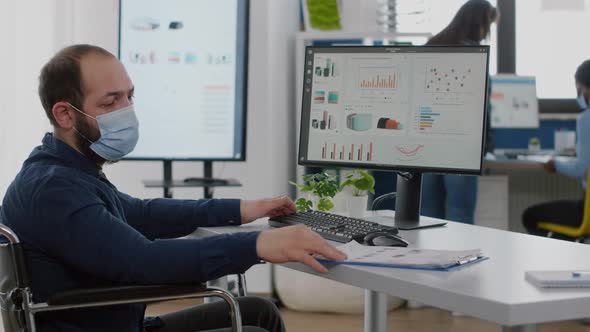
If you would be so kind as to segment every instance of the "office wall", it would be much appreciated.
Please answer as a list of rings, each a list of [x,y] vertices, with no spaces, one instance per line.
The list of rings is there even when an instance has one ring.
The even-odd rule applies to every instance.
[[[55,30],[51,27],[55,26],[56,14],[55,7],[56,1],[52,0],[43,1],[27,0],[17,1],[0,1],[0,40],[1,44],[0,61],[0,197],[2,197],[18,169],[33,147],[37,145],[41,138],[41,134],[50,128],[36,94],[38,73],[41,66],[55,51]]]
[[[0,52],[0,92],[0,150],[2,154],[0,166],[0,195],[3,195],[9,183],[30,151],[40,140],[44,132],[50,129],[36,94],[37,78],[40,68],[57,49],[72,43],[87,43],[99,45],[114,53],[117,49],[118,0],[45,0],[41,2],[33,0],[3,1],[0,5],[0,31],[9,31],[2,34],[3,49],[14,51]],[[280,1],[264,0],[251,0],[250,50],[247,137],[247,161],[238,163],[218,163],[214,165],[214,176],[235,178],[243,183],[243,187],[215,190],[215,197],[260,198],[284,194],[290,191],[287,181],[294,172],[293,128],[294,96],[293,47],[294,33],[299,29],[299,9],[297,0]],[[162,164],[155,162],[124,161],[107,167],[104,172],[120,190],[139,197],[161,197],[161,190],[144,188],[141,181],[145,179],[157,179],[162,177]],[[255,267],[248,277],[249,289],[254,292],[270,292],[270,268],[266,265]],[[173,165],[174,178],[202,175],[202,164],[197,162],[180,162]],[[178,198],[202,198],[202,190],[196,189],[174,189],[174,196]]]

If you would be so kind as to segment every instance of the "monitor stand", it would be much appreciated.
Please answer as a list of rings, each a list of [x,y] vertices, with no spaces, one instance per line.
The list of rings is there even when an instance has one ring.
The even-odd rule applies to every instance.
[[[212,161],[208,160],[204,161],[204,177],[190,177],[183,180],[173,180],[172,175],[172,160],[163,160],[163,180],[147,180],[143,181],[145,186],[149,188],[163,188],[165,198],[172,198],[172,187],[203,187],[204,193],[204,198],[208,199],[213,198],[213,187],[238,187],[242,185],[235,179],[225,179],[213,178],[213,172]]]
[[[397,177],[397,191],[395,207],[395,226],[402,230],[409,230],[446,225],[447,221],[428,220],[420,219],[421,184],[422,174],[420,173],[411,173],[407,177],[399,175]]]
[[[221,186],[225,185],[229,183],[227,179],[215,178],[213,176],[213,170],[212,161],[203,161],[204,170],[203,168],[204,176],[202,177],[187,177],[182,181],[186,183],[199,184],[205,187],[210,186]],[[211,197],[205,197],[208,198],[213,198]]]

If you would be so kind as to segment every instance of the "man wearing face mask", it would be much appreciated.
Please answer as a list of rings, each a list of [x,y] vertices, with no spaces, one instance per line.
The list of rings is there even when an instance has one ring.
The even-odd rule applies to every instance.
[[[266,216],[275,216],[295,212],[294,203],[286,197],[262,200],[213,199],[209,200],[137,199],[121,192],[105,177],[101,167],[106,163],[117,161],[133,150],[139,137],[138,124],[133,105],[134,87],[123,66],[112,54],[99,47],[87,45],[75,45],[59,51],[43,68],[40,76],[39,93],[42,105],[54,129],[43,138],[42,145],[35,148],[8,189],[2,205],[0,221],[12,228],[21,240],[32,279],[32,290],[35,302],[43,302],[53,293],[72,289],[144,284],[165,284],[202,282],[230,274],[241,273],[262,260],[273,262],[301,261],[319,272],[327,271],[311,255],[317,253],[339,261],[346,257],[317,234],[304,227],[288,227],[260,232],[245,232],[197,240],[175,239],[192,233],[199,226],[241,225]],[[198,306],[150,320],[151,326],[144,325],[144,305],[125,305],[36,314],[37,330],[41,332],[124,331],[203,331],[207,330],[226,331],[230,324],[227,308],[223,302]],[[250,297],[238,298],[246,331],[284,331],[284,326],[276,307],[266,300]]]
[[[576,178],[580,180],[584,189],[587,190],[586,178],[588,167],[590,167],[590,113],[589,109],[590,93],[590,60],[586,60],[577,69],[575,75],[575,81],[577,92],[577,101],[578,105],[582,111],[577,120],[576,135],[577,135],[576,150],[576,158],[569,161],[550,160],[544,165],[544,169],[550,173],[559,173],[571,177]],[[576,200],[566,200],[543,203],[529,207],[522,215],[523,224],[530,234],[546,236],[548,232],[537,228],[538,223],[544,221],[549,221],[569,226],[576,227],[581,224],[583,216],[583,198]]]
[[[92,134],[90,127],[85,119],[78,116],[75,117],[75,125],[73,128],[77,134],[76,139],[77,145],[85,155],[92,156],[100,162],[100,157],[107,162],[114,162],[122,158],[133,150],[139,138],[139,124],[135,114],[133,104],[107,114],[97,116],[97,117],[90,116],[68,102],[68,105],[81,114],[89,118],[96,120],[100,132]]]

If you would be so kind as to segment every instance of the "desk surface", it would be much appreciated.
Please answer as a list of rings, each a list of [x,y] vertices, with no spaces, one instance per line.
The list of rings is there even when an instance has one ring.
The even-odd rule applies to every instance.
[[[551,159],[556,159],[565,161],[574,159],[576,157],[568,156],[556,156],[548,154],[540,154],[536,155],[522,155],[515,158],[498,157],[497,159],[484,159],[484,168],[494,170],[518,171],[521,170],[525,171],[536,170],[543,170],[543,164]]]
[[[590,270],[590,245],[586,245],[475,226],[449,222],[445,227],[399,232],[414,247],[432,249],[466,249],[481,248],[490,259],[461,269],[449,272],[440,272],[338,265],[330,267],[328,273],[321,276],[351,285],[421,302],[429,305],[463,313],[506,326],[512,326],[587,317],[590,316],[590,289],[541,290],[524,280],[526,270]],[[238,227],[199,228],[191,237],[197,237],[236,232],[269,229],[264,219],[251,224]],[[300,263],[287,263],[285,267],[313,274],[320,275]],[[379,213],[392,215],[390,210]]]

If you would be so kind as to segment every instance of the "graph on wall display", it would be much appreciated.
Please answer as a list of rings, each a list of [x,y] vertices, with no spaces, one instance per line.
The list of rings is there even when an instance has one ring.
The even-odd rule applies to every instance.
[[[381,89],[392,90],[396,89],[397,85],[397,75],[395,66],[381,66],[359,65],[359,74],[358,87],[361,89]]]
[[[344,144],[340,143],[332,143],[325,141],[321,148],[321,158],[325,160],[335,160],[358,161],[373,161],[373,157],[374,146],[373,142]]]

